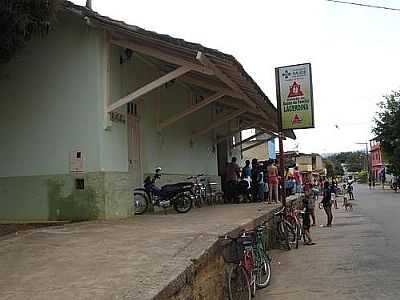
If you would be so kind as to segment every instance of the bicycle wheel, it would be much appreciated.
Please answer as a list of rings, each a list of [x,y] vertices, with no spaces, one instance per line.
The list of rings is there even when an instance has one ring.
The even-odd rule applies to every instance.
[[[284,242],[285,246],[286,246],[287,250],[291,250],[291,246],[289,240],[288,233],[285,224],[282,222],[280,222],[279,227],[278,226],[280,234],[281,242]]]
[[[295,245],[295,248],[298,249],[298,237],[297,239],[298,228],[297,223],[285,222],[289,243]]]
[[[176,197],[174,201],[174,209],[179,213],[187,213],[192,207],[192,200],[190,196],[184,193],[182,193],[177,196]]]
[[[228,291],[230,300],[251,300],[251,293],[249,281],[248,277],[245,270],[242,266],[236,264],[229,270],[228,279]]]
[[[292,244],[294,244],[296,249],[298,249],[299,243],[300,242],[298,242],[301,237],[301,232],[300,234],[301,228],[297,220],[297,219],[292,216],[288,216],[287,219],[288,224],[287,224],[289,228],[288,229],[289,242]]]
[[[200,188],[196,186],[194,190],[193,192],[192,190],[192,194],[194,201],[194,206],[198,208],[202,207],[202,202],[200,194]]]
[[[271,270],[270,261],[264,256],[257,262],[256,271],[256,282],[257,288],[261,289],[267,287],[271,279]]]
[[[146,195],[142,193],[134,193],[133,202],[134,213],[137,215],[143,214],[147,210],[148,206],[148,201]]]

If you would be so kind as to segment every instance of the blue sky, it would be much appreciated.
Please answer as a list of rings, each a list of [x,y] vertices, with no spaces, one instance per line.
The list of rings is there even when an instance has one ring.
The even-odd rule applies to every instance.
[[[94,9],[105,15],[152,30],[206,45],[234,55],[275,104],[275,89],[274,68],[279,66],[307,62],[311,62],[313,70],[316,129],[296,130],[297,142],[289,142],[284,146],[289,150],[297,149],[304,152],[333,152],[364,149],[355,142],[363,142],[372,137],[370,131],[374,114],[377,109],[376,103],[380,101],[383,95],[395,89],[400,89],[400,61],[399,57],[400,47],[399,31],[400,27],[400,12],[396,12],[331,3],[323,0],[256,0],[250,1],[218,0],[189,1],[174,0],[164,1],[92,0]],[[383,5],[400,8],[400,1],[371,1],[359,0],[360,3]],[[78,4],[84,4],[85,0],[74,0]]]

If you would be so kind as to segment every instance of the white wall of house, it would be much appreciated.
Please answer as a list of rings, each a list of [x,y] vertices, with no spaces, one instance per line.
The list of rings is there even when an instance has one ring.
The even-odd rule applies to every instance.
[[[114,122],[109,130],[104,130],[104,81],[105,67],[103,63],[104,45],[104,33],[88,25],[78,16],[65,14],[59,16],[55,30],[45,37],[31,42],[11,63],[0,66],[0,98],[2,106],[0,110],[0,220],[41,220],[84,217],[95,218],[127,216],[131,201],[131,177],[128,172],[128,139],[127,124]],[[160,101],[160,120],[183,110],[191,105],[194,92],[188,87],[176,82],[167,88],[162,87],[144,96],[139,103],[142,141],[142,164],[144,173],[152,173],[156,166],[161,166],[166,173],[181,175],[203,172],[210,175],[217,175],[216,153],[212,149],[211,133],[191,142],[190,137],[193,130],[205,127],[211,120],[211,105],[158,133],[156,123],[156,102]],[[158,77],[158,71],[135,57],[127,64],[119,64],[120,49],[112,49],[111,96],[114,101]],[[74,177],[70,175],[70,151],[82,150],[85,160],[85,191],[75,190]],[[126,114],[126,105],[120,111]]]
[[[88,27],[75,16],[59,16],[59,22],[56,29],[44,38],[32,41],[11,63],[1,66],[0,73],[0,96],[2,108],[0,112],[0,136],[2,140],[0,150],[0,177],[15,176],[25,176],[55,174],[64,174],[69,172],[69,152],[78,149],[85,153],[85,171],[96,171],[100,167],[98,133],[98,118],[101,107],[97,99],[101,97],[98,77],[100,72],[98,62],[100,58],[99,47],[101,40],[96,30]]]
[[[194,130],[205,127],[211,120],[212,116],[211,105],[159,131],[157,127],[157,119],[162,121],[191,106],[198,91],[191,88],[178,80],[154,90],[140,98],[137,104],[140,118],[141,136],[142,168],[144,173],[152,173],[156,167],[161,166],[166,174],[188,174],[205,173],[211,175],[217,175],[217,168],[216,153],[213,149],[211,132],[191,142],[191,135]],[[112,77],[111,92],[113,102],[135,90],[156,79],[162,75],[158,69],[147,60],[134,54],[131,59],[121,64],[119,59],[122,49],[113,46],[111,70]],[[113,125],[109,132],[105,132],[102,140],[104,151],[102,158],[106,170],[110,169],[122,171],[127,171],[127,156],[124,152],[127,148],[127,140],[121,137],[127,132],[126,126],[118,125],[118,127]],[[119,111],[125,113],[126,107]]]

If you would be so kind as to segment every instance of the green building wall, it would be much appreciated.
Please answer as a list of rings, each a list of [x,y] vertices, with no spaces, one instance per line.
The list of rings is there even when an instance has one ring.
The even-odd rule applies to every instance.
[[[3,107],[0,111],[0,135],[2,142],[0,149],[0,221],[78,220],[87,219],[125,217],[132,214],[131,191],[134,186],[141,184],[138,178],[128,172],[128,152],[127,123],[113,123],[109,130],[104,130],[103,112],[105,67],[103,63],[104,47],[104,33],[87,25],[83,20],[75,16],[65,14],[60,16],[56,29],[43,39],[35,40],[10,63],[0,67],[0,97]],[[157,113],[155,108],[159,100],[161,121],[191,105],[194,99],[200,92],[176,81],[171,85],[155,90],[144,96],[138,104],[140,111],[142,170],[145,175],[153,172],[156,166],[161,166],[166,174],[164,182],[182,180],[188,175],[199,173],[208,174],[217,180],[217,169],[216,154],[212,146],[211,133],[191,142],[190,137],[193,130],[204,127],[212,119],[211,106],[200,111],[159,132],[157,128]],[[111,96],[114,101],[160,76],[159,71],[141,58],[135,55],[126,63],[120,64],[121,49],[112,46],[111,81]],[[78,190],[75,186],[75,176],[69,172],[69,155],[74,149],[83,151],[85,173],[81,176],[85,182],[85,190]],[[125,114],[127,108],[123,107],[120,111]]]

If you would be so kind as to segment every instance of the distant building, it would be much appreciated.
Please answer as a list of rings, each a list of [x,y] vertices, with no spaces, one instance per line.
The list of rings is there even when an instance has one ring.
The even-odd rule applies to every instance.
[[[370,153],[369,157],[370,169],[371,174],[375,179],[379,179],[380,172],[384,166],[380,144],[379,142],[373,139],[374,140],[370,140]]]
[[[311,154],[296,152],[298,151],[286,151],[285,154],[285,164],[290,167],[297,165],[301,172],[310,172],[325,173],[325,169],[322,161],[322,157],[316,153],[309,153]],[[279,157],[279,154],[276,155]]]
[[[276,136],[264,133],[255,137],[255,138],[242,143],[242,162],[246,160],[251,160],[255,158],[260,161],[263,161],[271,159],[275,159],[275,149],[274,138]],[[255,134],[257,136],[257,130]]]

